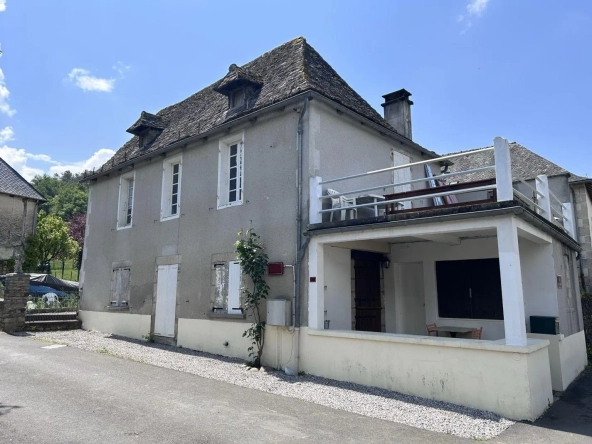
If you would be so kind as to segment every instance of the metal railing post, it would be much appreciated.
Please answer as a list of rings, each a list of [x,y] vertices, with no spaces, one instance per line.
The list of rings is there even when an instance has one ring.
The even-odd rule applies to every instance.
[[[573,213],[572,204],[570,203],[564,203],[562,207],[562,213],[565,218],[563,224],[565,229],[572,238],[578,240],[576,239],[575,230]]]
[[[494,147],[495,169],[496,176],[497,196],[497,202],[513,200],[513,188],[510,151],[507,139],[498,136],[494,140]]]

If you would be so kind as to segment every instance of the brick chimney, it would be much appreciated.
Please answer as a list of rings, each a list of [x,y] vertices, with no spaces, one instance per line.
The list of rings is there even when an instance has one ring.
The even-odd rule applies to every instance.
[[[412,140],[411,107],[414,103],[409,98],[412,94],[403,88],[399,90],[382,96],[385,100],[382,106],[384,109],[384,117],[387,122],[396,129],[398,133]]]

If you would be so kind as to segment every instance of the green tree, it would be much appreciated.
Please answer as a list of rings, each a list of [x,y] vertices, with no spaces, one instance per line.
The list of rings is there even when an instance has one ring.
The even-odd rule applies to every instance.
[[[240,260],[242,273],[250,278],[253,285],[252,290],[246,286],[242,288],[242,293],[244,297],[244,308],[253,314],[254,321],[250,328],[243,333],[243,337],[251,338],[252,344],[248,349],[254,367],[260,367],[264,344],[265,334],[265,321],[261,319],[260,306],[261,300],[267,298],[269,291],[269,287],[264,278],[268,262],[268,256],[264,253],[264,249],[259,237],[253,230],[249,229],[245,234],[239,232],[239,239],[235,244],[238,259]]]
[[[70,236],[68,226],[63,220],[54,215],[47,215],[43,212],[39,212],[36,233],[28,238],[25,247],[25,259],[23,267],[26,271],[35,271],[38,265],[47,263],[52,260],[57,259],[68,259],[76,257],[79,249],[78,243]]]
[[[40,205],[40,210],[44,211],[48,214],[54,214],[66,221],[70,220],[74,216],[81,213],[86,213],[88,196],[88,188],[86,184],[79,183],[81,176],[80,174],[73,174],[69,171],[66,171],[60,175],[56,173],[52,176],[46,174],[35,176],[31,183],[48,201]]]

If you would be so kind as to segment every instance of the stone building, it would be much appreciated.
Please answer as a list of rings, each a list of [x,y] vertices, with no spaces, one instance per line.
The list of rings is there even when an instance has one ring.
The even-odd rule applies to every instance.
[[[26,238],[35,232],[38,205],[46,200],[43,196],[4,160],[0,157],[0,273],[9,272],[14,270],[2,270],[2,264],[15,259],[20,255],[24,255],[24,246]]]

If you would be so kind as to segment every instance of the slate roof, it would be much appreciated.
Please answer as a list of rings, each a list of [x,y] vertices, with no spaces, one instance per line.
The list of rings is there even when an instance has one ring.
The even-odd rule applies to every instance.
[[[510,144],[510,150],[513,180],[531,180],[540,175],[546,175],[550,177],[562,175],[572,175],[568,171],[545,158],[515,142]],[[467,155],[450,160],[455,164],[449,167],[449,172],[463,171],[480,167],[494,164],[494,151],[490,151],[473,154],[477,149],[451,153],[446,155],[465,153]],[[495,178],[495,170],[486,170],[452,178],[449,180],[460,182],[469,182],[488,179]]]
[[[385,128],[391,131],[395,131],[382,117],[378,112],[350,87],[304,38],[300,37],[284,44],[266,53],[228,74],[221,79],[184,100],[161,110],[156,114],[162,121],[165,127],[162,132],[147,149],[139,150],[138,135],[129,140],[98,172],[104,172],[134,158],[154,152],[183,139],[201,134],[220,125],[307,91],[315,91]],[[214,89],[221,86],[230,74],[229,81],[244,75],[263,84],[254,104],[248,109],[239,113],[228,113],[228,98]]]
[[[44,197],[16,171],[6,162],[0,157],[0,193],[5,194],[29,198],[41,201],[45,201]]]

